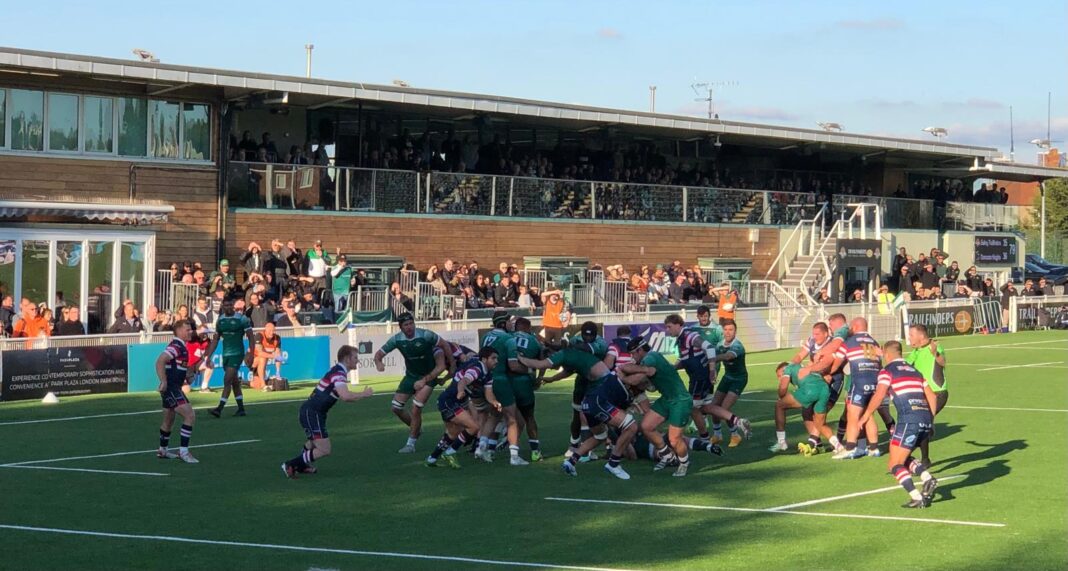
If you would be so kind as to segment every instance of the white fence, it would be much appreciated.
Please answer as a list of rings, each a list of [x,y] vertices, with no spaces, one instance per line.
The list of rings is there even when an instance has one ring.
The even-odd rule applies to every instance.
[[[177,311],[180,306],[184,305],[188,308],[190,317],[196,309],[196,301],[200,294],[199,286],[195,284],[172,283],[170,296],[168,305],[164,306],[160,306],[160,309],[168,308],[172,311]]]

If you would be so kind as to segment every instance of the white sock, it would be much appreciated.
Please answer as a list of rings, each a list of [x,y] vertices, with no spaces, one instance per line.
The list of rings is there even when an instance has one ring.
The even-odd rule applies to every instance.
[[[512,458],[518,458],[519,456],[519,446],[515,445],[510,445],[509,448],[510,454]]]
[[[493,449],[495,449],[498,443],[498,440],[494,438],[487,438],[487,447]]]
[[[407,445],[410,446],[414,446],[417,442],[417,438],[413,437],[408,437],[407,441]]]
[[[925,483],[933,479],[933,476],[926,470],[924,470],[920,475],[921,481]]]
[[[481,451],[486,449],[488,441],[488,438],[484,436],[480,436],[482,437],[479,437],[479,445],[478,443],[477,449]]]
[[[784,431],[776,431],[776,435],[777,441],[780,444],[786,444],[786,432]]]
[[[915,500],[922,500],[923,498],[921,493],[919,490],[913,489],[913,490],[909,492],[911,498]]]
[[[841,447],[840,441],[838,439],[835,435],[832,435],[829,440],[830,443],[834,449],[837,449]]]
[[[181,454],[188,454],[189,450],[188,447],[180,447],[179,449]]]
[[[451,448],[446,449],[446,450],[444,453],[445,456],[453,455],[457,452],[455,450],[450,447]]]

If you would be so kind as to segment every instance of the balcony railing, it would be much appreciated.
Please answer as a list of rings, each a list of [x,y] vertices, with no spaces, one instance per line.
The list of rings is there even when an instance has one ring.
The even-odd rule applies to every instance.
[[[418,173],[411,171],[339,167],[323,167],[230,162],[226,175],[229,207],[365,212],[430,214],[561,219],[616,220],[732,224],[791,225],[803,218],[811,218],[820,207],[814,194],[759,190],[570,180],[443,172]],[[851,202],[876,202],[882,206],[883,228],[934,228],[968,230],[1011,230],[1019,227],[1021,212],[1027,208],[987,204],[950,203],[942,210],[929,200],[835,195],[834,204],[839,211]]]

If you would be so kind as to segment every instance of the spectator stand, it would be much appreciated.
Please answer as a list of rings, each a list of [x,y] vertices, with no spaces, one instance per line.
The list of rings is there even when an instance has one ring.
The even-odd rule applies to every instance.
[[[1016,296],[1009,299],[1008,323],[1006,325],[1010,332],[1030,330],[1068,329],[1068,295],[1044,295],[1042,296]]]

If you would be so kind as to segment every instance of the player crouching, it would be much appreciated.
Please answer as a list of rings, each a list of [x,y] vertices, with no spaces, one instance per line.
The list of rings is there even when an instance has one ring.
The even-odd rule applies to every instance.
[[[482,395],[487,385],[492,383],[491,371],[497,366],[499,358],[497,351],[491,347],[483,347],[479,352],[476,359],[471,359],[460,366],[451,383],[439,397],[437,402],[439,411],[445,424],[445,432],[435,448],[426,461],[427,467],[434,467],[441,458],[452,468],[460,468],[455,453],[465,444],[473,440],[478,435],[480,423],[468,409],[471,399]]]
[[[338,400],[355,401],[372,396],[374,390],[369,386],[359,393],[354,393],[348,390],[348,371],[358,366],[359,353],[356,347],[345,345],[338,350],[336,363],[322,378],[299,410],[299,421],[306,434],[307,439],[300,454],[281,465],[283,473],[289,478],[295,478],[297,473],[313,473],[317,471],[313,463],[331,453],[331,444],[326,427],[327,413]]]

